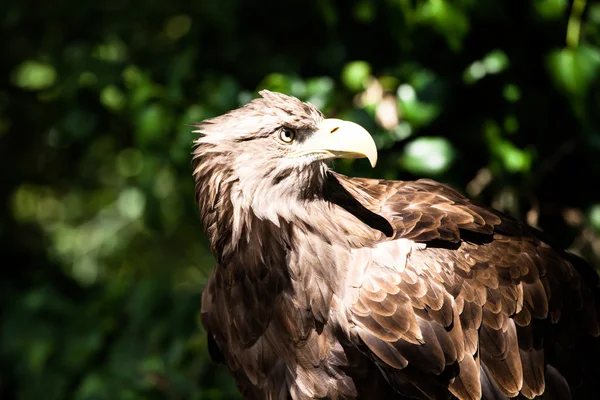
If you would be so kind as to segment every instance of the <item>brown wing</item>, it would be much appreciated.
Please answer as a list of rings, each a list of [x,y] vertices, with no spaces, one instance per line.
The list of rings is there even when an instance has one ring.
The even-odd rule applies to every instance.
[[[543,394],[544,398],[566,399],[573,393],[597,389],[600,376],[597,365],[599,328],[597,306],[598,278],[591,268],[575,257],[554,249],[540,239],[537,231],[494,210],[475,205],[454,189],[432,181],[397,182],[349,178],[335,174],[335,178],[344,189],[329,196],[349,212],[353,210],[347,195],[357,200],[366,208],[389,221],[395,231],[391,239],[382,242],[373,249],[357,249],[350,274],[346,301],[354,326],[354,332],[398,391],[419,398],[446,398],[448,385],[452,394],[460,399],[521,397],[532,398]]]

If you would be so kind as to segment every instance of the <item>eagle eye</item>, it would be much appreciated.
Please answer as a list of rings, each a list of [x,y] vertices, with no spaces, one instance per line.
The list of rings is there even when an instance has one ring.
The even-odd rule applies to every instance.
[[[296,132],[292,129],[284,127],[282,127],[279,131],[279,139],[283,142],[287,144],[291,144],[296,138]]]

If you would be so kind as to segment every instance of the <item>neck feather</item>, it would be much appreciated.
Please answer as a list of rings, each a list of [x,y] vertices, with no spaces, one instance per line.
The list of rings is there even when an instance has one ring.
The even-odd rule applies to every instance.
[[[315,163],[301,170],[293,171],[279,171],[274,168],[265,168],[262,176],[249,169],[236,170],[226,158],[217,154],[211,154],[207,157],[196,156],[195,164],[196,195],[205,232],[210,240],[212,251],[220,262],[225,262],[236,253],[245,253],[248,249],[255,254],[256,262],[261,262],[265,248],[272,250],[293,248],[294,236],[317,235],[329,243],[336,243],[348,247],[369,246],[389,235],[392,228],[386,220],[370,211],[353,198],[337,181],[338,175],[329,170],[324,163]]]

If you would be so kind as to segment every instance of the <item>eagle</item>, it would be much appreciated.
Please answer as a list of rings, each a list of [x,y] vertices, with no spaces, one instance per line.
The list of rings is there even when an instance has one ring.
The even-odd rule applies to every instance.
[[[325,117],[317,107],[291,96],[263,90],[258,98],[223,115],[196,123],[192,163],[200,218],[216,263],[202,294],[201,321],[206,331],[211,359],[226,365],[245,399],[549,399],[596,398],[600,392],[599,309],[599,280],[595,271],[581,259],[551,244],[539,231],[495,209],[475,204],[454,188],[431,180],[399,181],[350,177],[334,172],[328,165],[336,158],[367,158],[375,167],[378,152],[372,136],[357,123]]]

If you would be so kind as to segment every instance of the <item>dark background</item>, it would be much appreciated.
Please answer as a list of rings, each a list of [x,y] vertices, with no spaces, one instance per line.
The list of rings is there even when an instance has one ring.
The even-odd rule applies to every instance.
[[[0,220],[0,399],[234,399],[238,392],[223,369],[209,363],[205,337],[199,323],[200,293],[214,262],[202,233],[193,194],[190,159],[192,132],[186,123],[217,115],[249,101],[261,87],[293,94],[318,106],[329,116],[357,120],[373,133],[380,149],[380,163],[372,171],[365,160],[337,162],[336,169],[347,174],[404,179],[430,177],[456,186],[473,198],[512,214],[549,233],[557,242],[600,266],[600,3],[561,0],[509,1],[384,0],[263,2],[242,0],[112,0],[101,2],[59,0],[54,2],[3,0],[0,5],[0,199],[5,210]]]

